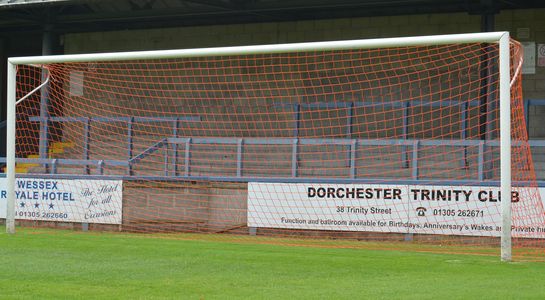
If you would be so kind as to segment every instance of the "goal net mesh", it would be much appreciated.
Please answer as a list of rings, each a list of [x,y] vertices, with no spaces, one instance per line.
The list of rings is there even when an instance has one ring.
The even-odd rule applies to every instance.
[[[48,86],[17,105],[17,186],[16,217],[23,226],[88,227],[92,229],[163,233],[170,232],[208,233],[215,237],[255,241],[269,237],[288,237],[292,239],[271,239],[279,243],[294,243],[294,238],[338,246],[358,246],[353,240],[410,241],[434,250],[451,243],[457,251],[498,252],[501,221],[499,186],[499,44],[477,43],[403,47],[141,60],[19,65],[17,71],[17,98],[21,98],[49,77]],[[537,185],[525,122],[521,85],[522,49],[517,42],[511,41],[511,98],[512,134],[513,234],[516,254],[541,254],[545,228],[543,206]]]

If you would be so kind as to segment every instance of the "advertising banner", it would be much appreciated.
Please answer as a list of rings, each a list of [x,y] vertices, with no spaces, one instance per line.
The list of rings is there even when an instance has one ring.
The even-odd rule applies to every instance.
[[[90,223],[113,224],[122,224],[122,180],[79,180],[57,179],[42,179],[22,178],[16,180],[15,219]],[[0,178],[0,218],[6,218],[6,182],[6,178]]]
[[[501,232],[501,194],[498,187],[482,186],[393,185],[371,184],[330,184],[248,183],[248,227],[257,227],[324,230],[382,232],[482,236],[499,237]],[[545,227],[535,223],[536,218],[531,217],[537,210],[525,212],[521,200],[523,196],[533,193],[545,194],[541,188],[514,188],[511,196],[513,211],[526,218],[517,219],[517,224],[513,228],[513,236],[540,238],[545,238]]]

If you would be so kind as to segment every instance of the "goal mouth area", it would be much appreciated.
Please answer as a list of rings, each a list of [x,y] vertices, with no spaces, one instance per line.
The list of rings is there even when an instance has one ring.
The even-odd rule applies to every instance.
[[[97,224],[115,224],[128,231],[136,219],[151,231],[168,231],[177,224],[201,224],[194,231],[229,232],[231,227],[256,233],[255,228],[278,228],[278,232],[319,231],[389,232],[397,234],[467,235],[466,241],[490,237],[510,241],[510,225],[539,226],[541,202],[521,113],[520,53],[517,42],[511,41],[507,32],[487,33],[290,44],[14,58],[9,59],[10,96],[7,169],[9,213],[15,212],[24,218],[65,217],[65,223],[85,223],[86,218],[98,218]],[[64,189],[60,196],[49,194],[15,201],[15,163],[21,174],[18,182],[57,180]],[[329,200],[311,196],[307,189],[321,186],[334,192],[342,184],[350,191]],[[15,100],[36,89],[44,76],[43,67],[51,73],[51,83],[15,106]],[[513,204],[513,219],[509,201],[499,202],[499,194],[512,194],[512,188],[528,202]],[[347,222],[362,218],[377,221],[370,226],[350,227]],[[366,188],[397,191],[365,198]],[[407,229],[386,224],[410,221],[422,226]],[[478,224],[494,230],[464,228],[477,215]],[[452,194],[459,189],[467,192],[467,200],[459,201]],[[111,193],[111,197],[96,203],[93,194]],[[80,197],[89,198],[84,206],[72,206]],[[470,211],[469,215],[451,216],[451,211]],[[52,197],[65,197],[67,202],[52,203]],[[306,225],[282,220],[306,219]],[[416,199],[413,190],[426,190]],[[12,228],[13,219],[10,215],[7,228]]]

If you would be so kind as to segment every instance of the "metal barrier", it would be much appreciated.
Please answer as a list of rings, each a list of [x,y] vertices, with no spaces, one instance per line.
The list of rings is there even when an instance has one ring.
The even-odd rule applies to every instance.
[[[184,138],[164,138],[158,141],[140,153],[126,160],[102,160],[68,159],[17,158],[17,163],[34,163],[49,166],[49,175],[57,175],[58,165],[97,166],[99,176],[116,177],[121,177],[126,180],[139,180],[143,179],[158,180],[206,180],[242,182],[257,181],[306,182],[310,181],[317,182],[343,183],[373,181],[418,182],[422,183],[429,180],[419,178],[419,166],[420,148],[428,146],[468,147],[477,147],[477,177],[473,180],[445,180],[445,183],[472,184],[478,184],[482,182],[493,182],[484,176],[486,172],[485,161],[486,149],[490,147],[499,147],[499,140],[486,141],[478,140],[412,140],[396,139],[380,140],[358,139],[331,139],[275,138],[212,138],[186,137]],[[356,176],[357,147],[367,147],[369,146],[404,146],[411,147],[411,174],[410,178],[389,179],[379,178],[368,179]],[[348,176],[344,178],[316,178],[299,176],[298,165],[299,148],[306,145],[315,146],[335,145],[348,147]],[[281,177],[266,177],[245,176],[245,170],[243,166],[244,148],[248,145],[286,145],[291,147],[291,176]],[[191,150],[194,145],[231,145],[236,146],[236,174],[231,176],[194,176],[191,171]],[[164,155],[164,176],[145,176],[133,174],[133,168],[154,153],[170,146],[174,151],[172,156]],[[103,175],[106,166],[126,167],[126,175]],[[534,140],[528,142],[531,147],[545,147],[545,140]],[[177,170],[179,156],[184,158],[184,170]],[[66,178],[72,178],[91,175],[87,175],[83,174],[61,174]],[[513,146],[522,145],[526,142],[513,141]],[[405,167],[405,163],[400,159],[400,169]],[[460,160],[462,167],[466,162],[463,156]],[[175,145],[184,145],[184,150],[180,150]],[[47,176],[47,174],[31,174],[35,176]],[[0,158],[0,162],[4,162],[5,158]],[[435,183],[442,180],[434,180]],[[173,159],[169,162],[169,157]],[[169,169],[174,171],[169,173]]]
[[[109,117],[30,117],[28,121],[35,122],[39,122],[46,125],[42,126],[42,127],[46,134],[40,133],[40,140],[48,136],[49,122],[84,123],[83,142],[83,147],[84,151],[83,156],[84,159],[89,159],[89,153],[90,131],[91,122],[101,122],[105,123],[118,122],[126,122],[127,124],[128,157],[132,157],[133,133],[133,127],[135,123],[167,122],[172,124],[172,130],[173,136],[177,136],[179,128],[179,122],[197,122],[201,121],[201,116],[188,116],[166,117],[158,116],[136,117],[117,117],[113,116]],[[46,158],[47,149],[40,149],[41,157],[39,158]],[[40,141],[40,145],[47,144]]]
[[[83,145],[83,159],[17,158],[17,163],[35,163],[48,166],[49,174],[62,175],[57,173],[58,165],[83,165],[84,174],[63,174],[67,177],[90,176],[88,166],[97,166],[99,176],[120,176],[127,180],[144,178],[165,180],[180,179],[204,179],[228,181],[261,181],[265,179],[244,176],[243,159],[245,145],[291,145],[291,177],[266,178],[265,181],[302,182],[310,179],[298,176],[297,158],[299,146],[306,145],[337,145],[349,147],[349,178],[322,178],[313,180],[332,182],[361,182],[368,179],[356,177],[356,148],[363,146],[402,146],[403,168],[411,168],[411,177],[408,181],[424,182],[419,177],[419,148],[426,146],[445,146],[478,147],[476,181],[486,181],[485,151],[486,147],[499,147],[499,140],[466,140],[467,120],[467,107],[478,105],[478,101],[438,101],[434,102],[419,100],[414,101],[380,103],[362,102],[353,102],[277,104],[276,107],[291,107],[294,115],[293,138],[220,138],[178,137],[179,122],[201,122],[200,116],[178,117],[37,117],[30,117],[29,121],[49,124],[49,122],[76,122],[84,124]],[[409,117],[409,108],[423,105],[440,106],[461,106],[460,125],[460,140],[416,140],[408,139]],[[401,139],[372,140],[368,139],[352,139],[353,109],[360,107],[386,106],[403,108],[403,122]],[[191,176],[191,145],[198,144],[237,145],[236,176]],[[91,122],[127,122],[127,160],[89,160],[90,127]],[[320,139],[298,138],[301,124],[301,108],[347,108],[346,138],[330,139]],[[135,123],[146,123],[149,122],[172,122],[172,137],[161,139],[136,156],[133,152],[133,127]],[[167,154],[164,160],[164,176],[135,176],[132,168],[152,153],[170,146],[174,152],[173,158],[169,163]],[[524,103],[525,115],[528,128],[529,106],[545,106],[545,100],[527,99]],[[102,175],[106,166],[126,167],[126,175]],[[184,169],[182,174],[178,169],[178,147],[178,145],[184,144]],[[532,147],[545,147],[545,140],[530,140],[528,144]],[[467,166],[467,152],[462,159]],[[175,173],[169,175],[169,164]],[[5,162],[5,158],[0,158],[0,163]],[[32,174],[42,176],[49,176],[46,174]],[[48,131],[48,125],[43,129]],[[370,180],[382,180],[378,178]]]

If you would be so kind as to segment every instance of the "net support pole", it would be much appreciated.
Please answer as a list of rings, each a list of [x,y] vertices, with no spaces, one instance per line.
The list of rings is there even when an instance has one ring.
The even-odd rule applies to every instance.
[[[499,42],[500,82],[500,180],[502,221],[501,244],[501,261],[511,261],[512,257],[511,224],[511,139],[511,134],[510,81],[510,56],[509,33],[505,32],[501,37]]]
[[[49,132],[49,87],[45,86],[41,91],[40,98],[40,122],[39,145],[39,157],[43,159],[49,158],[48,157],[49,148],[48,150]],[[42,55],[52,55],[53,40],[53,36],[52,29],[50,24],[46,24],[42,39]],[[41,82],[45,82],[47,75],[48,71],[42,68],[41,75]],[[45,165],[46,171],[49,166]]]
[[[16,66],[8,60],[7,69],[7,121],[6,144],[6,166],[7,171],[6,173],[7,185],[6,187],[7,191],[6,220],[6,232],[10,234],[15,234],[15,153],[16,149],[15,145],[16,109]]]

